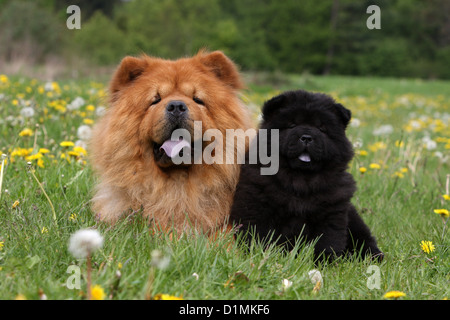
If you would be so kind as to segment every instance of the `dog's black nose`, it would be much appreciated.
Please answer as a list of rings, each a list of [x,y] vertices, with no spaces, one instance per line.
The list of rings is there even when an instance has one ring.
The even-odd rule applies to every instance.
[[[183,101],[175,100],[171,100],[166,106],[166,113],[170,114],[174,116],[180,116],[185,114],[186,112],[187,114],[188,109],[186,105]]]
[[[303,143],[307,145],[308,144],[310,144],[313,140],[312,136],[310,135],[302,135],[300,139]]]

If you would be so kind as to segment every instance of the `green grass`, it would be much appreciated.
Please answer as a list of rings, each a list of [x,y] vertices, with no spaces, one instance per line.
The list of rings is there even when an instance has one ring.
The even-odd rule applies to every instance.
[[[78,141],[77,130],[84,120],[89,124],[96,119],[95,110],[104,103],[104,84],[87,81],[61,81],[49,91],[44,91],[45,83],[36,80],[0,77],[0,152],[6,155],[3,172],[0,199],[0,300],[17,298],[38,299],[43,292],[50,299],[84,299],[86,288],[86,261],[73,258],[67,248],[69,238],[77,229],[96,227],[105,238],[104,247],[93,255],[92,281],[104,289],[107,299],[145,299],[148,288],[152,296],[162,293],[189,299],[382,299],[386,291],[399,290],[407,295],[402,299],[441,299],[449,297],[450,263],[447,219],[443,219],[432,210],[441,208],[450,209],[450,202],[441,196],[446,193],[446,175],[450,173],[450,107],[449,82],[368,78],[279,75],[258,79],[253,75],[246,78],[253,81],[242,97],[253,110],[256,118],[263,101],[283,90],[301,88],[329,93],[351,110],[355,120],[347,131],[350,138],[355,144],[356,155],[349,169],[357,181],[358,189],[353,201],[372,230],[386,256],[382,263],[376,264],[380,272],[380,288],[369,289],[367,281],[374,273],[368,271],[373,262],[366,260],[342,260],[320,268],[324,282],[320,290],[313,292],[314,286],[307,273],[314,268],[311,245],[299,247],[292,254],[285,254],[275,247],[267,248],[255,246],[247,253],[226,234],[213,243],[202,235],[171,240],[166,234],[150,234],[146,224],[136,213],[113,227],[97,222],[90,208],[90,200],[95,179],[85,155],[70,153],[74,147],[61,147],[60,141]],[[71,274],[66,272],[70,265],[79,266],[81,271],[81,289],[68,289],[66,283]],[[170,262],[163,270],[152,265],[151,253],[158,249]],[[80,109],[70,111],[66,105],[78,96],[84,97],[85,103]],[[374,136],[374,129],[387,124],[392,126],[392,133]],[[436,249],[429,253],[423,252],[420,245],[421,240],[432,241]],[[20,114],[25,105],[31,105],[36,113],[29,119]],[[50,150],[39,159],[26,158],[37,153],[41,147]],[[26,127],[33,131],[31,136],[19,136]],[[284,278],[293,284],[287,289],[282,286]],[[50,202],[53,206],[57,217],[55,222]],[[29,170],[33,170],[38,183]]]

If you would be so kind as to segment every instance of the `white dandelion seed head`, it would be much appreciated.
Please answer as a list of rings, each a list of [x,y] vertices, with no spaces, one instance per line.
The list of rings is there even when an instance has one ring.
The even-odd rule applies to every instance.
[[[437,152],[434,152],[434,156],[438,158],[441,164],[442,163],[447,163],[449,159],[450,159],[448,155],[443,156],[445,155],[441,152],[439,151],[435,151]]]
[[[363,145],[363,140],[361,138],[357,138],[355,141],[354,143],[353,141],[353,147],[356,149],[358,149],[362,147]]]
[[[157,268],[162,270],[168,267],[168,266],[170,262],[170,256],[165,256],[161,251],[156,249],[151,252],[151,265]]]
[[[394,130],[393,126],[389,124],[385,125],[382,125],[379,127],[373,130],[372,134],[376,136],[383,135],[387,135],[391,134]]]
[[[26,107],[22,109],[21,108],[20,114],[25,118],[29,118],[34,116],[35,112],[33,108],[31,107]]]
[[[310,279],[313,284],[317,284],[317,282],[321,282],[322,286],[323,284],[323,279],[321,274],[320,271],[316,270],[317,269],[313,269],[308,272],[308,275]]]
[[[424,136],[426,137],[423,137],[422,141],[424,144],[424,145],[427,150],[433,150],[437,148],[437,144],[436,141],[432,140],[429,136]]]
[[[81,125],[77,130],[77,134],[78,138],[84,141],[86,141],[90,139],[92,135],[92,128],[87,125]]]
[[[102,247],[103,243],[103,238],[100,233],[96,230],[90,229],[83,229],[76,232],[70,237],[68,249],[75,258],[85,258],[89,255],[97,250]]]
[[[361,125],[361,121],[357,118],[352,118],[350,124],[351,127],[355,127],[356,128],[360,126]]]
[[[44,86],[44,90],[47,91],[53,91],[54,87],[53,88],[53,83],[51,82],[46,82]]]
[[[67,105],[67,109],[73,111],[73,110],[77,110],[82,106],[85,104],[85,100],[81,97],[76,97],[72,102]]]

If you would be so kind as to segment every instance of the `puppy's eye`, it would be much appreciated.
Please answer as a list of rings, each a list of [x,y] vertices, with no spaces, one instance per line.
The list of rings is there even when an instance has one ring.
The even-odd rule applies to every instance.
[[[154,98],[150,105],[154,105],[160,102],[161,100],[161,98],[159,94],[157,94]]]
[[[194,95],[193,100],[194,102],[201,105],[205,105],[204,101],[199,98],[195,96]]]

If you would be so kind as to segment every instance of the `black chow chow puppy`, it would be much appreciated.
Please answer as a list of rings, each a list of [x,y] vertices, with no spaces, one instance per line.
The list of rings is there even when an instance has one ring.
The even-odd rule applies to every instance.
[[[316,260],[330,260],[345,253],[360,252],[371,255],[381,261],[383,256],[369,230],[350,201],[356,189],[356,184],[351,174],[346,171],[349,162],[353,156],[352,146],[345,134],[345,129],[351,118],[351,112],[326,95],[299,90],[281,94],[266,102],[263,107],[263,120],[260,129],[268,129],[268,134],[273,129],[279,129],[279,171],[274,175],[260,175],[260,168],[264,166],[258,159],[257,164],[248,164],[248,159],[241,169],[241,173],[231,211],[231,221],[239,226],[238,230],[245,233],[244,239],[249,245],[253,235],[261,241],[270,239],[291,249],[299,239],[310,241],[318,238],[314,250]],[[270,153],[269,142],[267,147]]]

